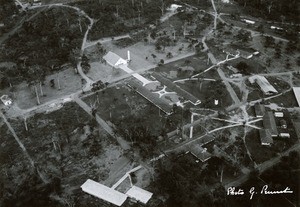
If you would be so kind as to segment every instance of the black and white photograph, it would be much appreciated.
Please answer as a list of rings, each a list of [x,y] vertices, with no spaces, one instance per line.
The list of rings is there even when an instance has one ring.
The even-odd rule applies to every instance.
[[[241,207],[300,207],[300,0],[0,0],[0,207]]]

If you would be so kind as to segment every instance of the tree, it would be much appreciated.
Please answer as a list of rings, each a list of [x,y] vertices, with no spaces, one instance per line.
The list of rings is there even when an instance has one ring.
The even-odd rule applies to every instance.
[[[170,52],[168,52],[166,56],[168,58],[172,58],[173,56],[174,55]]]
[[[275,38],[271,36],[264,36],[264,47],[266,48],[270,47],[274,47],[275,45]]]
[[[184,61],[184,63],[186,67],[187,69],[190,64],[191,64],[191,60],[187,59]]]
[[[156,55],[155,54],[151,54],[152,58],[155,60],[156,59]]]
[[[239,62],[236,66],[236,68],[240,70],[242,73],[247,74],[249,73],[247,70],[249,67],[247,63],[243,61]]]

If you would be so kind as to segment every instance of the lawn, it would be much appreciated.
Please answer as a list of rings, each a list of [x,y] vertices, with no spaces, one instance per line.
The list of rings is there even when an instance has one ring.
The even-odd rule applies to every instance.
[[[189,81],[189,80],[182,83],[177,83],[180,87],[193,95],[201,100],[201,106],[208,108],[213,108],[226,107],[231,105],[232,103],[231,97],[226,89],[225,85],[220,81],[208,81],[204,80],[202,84],[197,81]],[[215,100],[219,100],[219,106],[215,106],[214,103]]]
[[[156,68],[155,71],[160,73],[165,76],[171,80],[177,80],[191,77],[194,74],[200,73],[211,66],[211,64],[207,65],[207,58],[204,54],[200,56],[196,55],[190,57],[181,59],[177,61],[171,63],[165,64],[161,66]]]

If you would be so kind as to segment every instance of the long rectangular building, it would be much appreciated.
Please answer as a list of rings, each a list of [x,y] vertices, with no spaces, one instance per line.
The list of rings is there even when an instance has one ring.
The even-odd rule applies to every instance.
[[[168,87],[171,90],[177,93],[177,95],[181,96],[182,97],[194,105],[197,105],[201,103],[201,101],[193,95],[186,91],[181,88],[168,79],[156,73],[153,73],[152,76],[164,85]]]
[[[92,180],[88,179],[81,187],[83,191],[94,196],[104,200],[115,205],[120,206],[125,202],[128,196],[120,192],[110,188],[106,186]]]
[[[300,106],[300,87],[293,87],[293,91],[297,101],[299,108]]]
[[[173,105],[171,105],[166,101],[163,99],[159,98],[159,96],[158,95],[153,93],[141,85],[137,80],[133,79],[128,82],[128,85],[133,88],[135,88],[136,92],[137,92],[142,96],[152,103],[160,109],[165,113],[168,114],[168,115],[173,113]]]
[[[263,125],[266,130],[270,130],[269,131],[272,137],[276,137],[278,136],[278,132],[276,123],[275,118],[273,112],[269,111],[268,112],[267,111],[263,117]]]

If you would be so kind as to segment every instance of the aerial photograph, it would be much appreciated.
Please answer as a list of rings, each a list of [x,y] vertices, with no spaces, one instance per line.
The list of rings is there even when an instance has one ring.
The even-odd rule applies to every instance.
[[[300,207],[300,0],[0,0],[0,207],[236,207]]]

